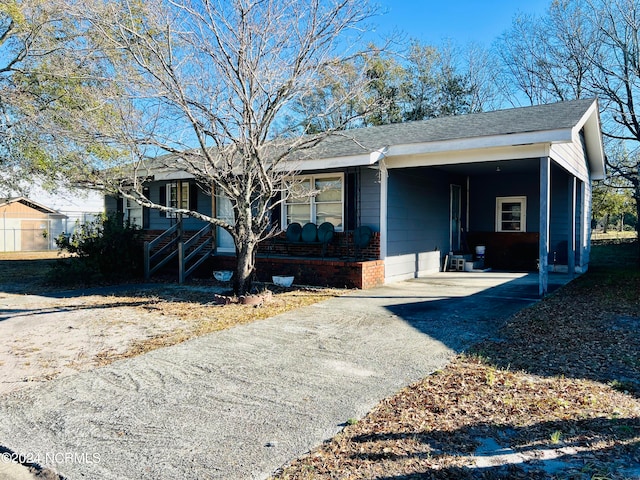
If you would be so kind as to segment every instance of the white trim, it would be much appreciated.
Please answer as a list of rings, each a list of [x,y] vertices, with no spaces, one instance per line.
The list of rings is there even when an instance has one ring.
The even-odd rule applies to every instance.
[[[508,197],[496,197],[495,226],[495,232],[502,232],[511,233],[516,232],[526,232],[526,218],[527,196],[510,196]],[[521,228],[518,230],[502,230],[502,211],[501,206],[505,203],[521,203],[521,213],[520,224]]]
[[[387,153],[387,157],[393,157],[409,155],[421,155],[431,153],[436,153],[491,148],[510,147],[508,148],[537,144],[566,143],[571,143],[573,139],[572,134],[572,128],[564,129],[513,134],[486,136],[420,143],[390,146]]]
[[[379,171],[380,187],[380,220],[379,224],[380,236],[380,259],[385,260],[387,256],[388,227],[387,223],[388,207],[388,174],[386,166],[386,162],[380,162],[379,166],[380,172]]]
[[[124,219],[128,221],[132,225],[142,228],[143,226],[143,207],[139,204],[133,200],[128,198],[124,198],[123,201]]]
[[[183,181],[179,180],[170,182],[165,185],[166,193],[166,197],[165,206],[170,208],[183,209],[189,209],[190,205],[190,187],[188,181]],[[180,198],[177,198],[176,199],[176,204],[175,206],[171,204],[171,190],[174,186],[176,189],[176,197],[177,197],[178,193],[183,193],[186,185],[186,205],[184,205]],[[177,218],[177,213],[173,212],[166,212],[166,218]],[[178,188],[178,184],[180,184],[180,188]]]
[[[334,173],[326,173],[310,175],[298,175],[288,178],[293,178],[299,181],[309,180],[311,188],[315,190],[315,181],[324,178],[340,178],[341,188],[341,198],[340,202],[341,206],[341,212],[342,226],[339,227],[335,226],[335,231],[340,232],[344,231],[345,227],[345,214],[344,210],[345,206],[345,176],[343,172],[338,172]],[[309,197],[310,221],[317,224],[317,205],[315,201],[315,194]],[[288,227],[287,214],[288,203],[286,200],[282,203],[281,214],[281,222],[282,228],[284,231]],[[331,203],[338,203],[337,202],[329,202]]]
[[[550,233],[550,212],[551,190],[551,159],[548,157],[541,157],[540,162],[539,176],[540,184],[540,196],[539,203],[540,207],[539,218],[539,292],[540,297],[546,295],[548,288],[548,261]]]
[[[354,166],[369,166],[374,164],[379,160],[378,155],[374,155],[374,153],[365,153],[359,155],[340,157],[319,158],[300,160],[289,160],[279,163],[276,168],[276,171],[285,172],[301,172],[313,170],[324,170],[338,168],[344,168]]]
[[[409,155],[386,158],[387,168],[391,169],[412,167],[450,165],[456,164],[490,162],[502,160],[512,160],[536,158],[549,155],[550,144],[538,144],[534,145],[522,145],[514,147],[504,147],[455,151],[426,153],[422,155]]]
[[[592,180],[601,180],[605,178],[605,156],[603,143],[600,139],[601,135],[601,130],[598,106],[598,102],[594,101],[577,124],[574,126],[573,131],[577,134],[583,127],[585,131],[586,156],[590,167]]]

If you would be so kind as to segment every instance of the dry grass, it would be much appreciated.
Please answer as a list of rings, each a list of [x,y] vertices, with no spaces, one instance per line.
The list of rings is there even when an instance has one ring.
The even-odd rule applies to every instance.
[[[120,353],[109,351],[102,352],[97,359],[100,365],[108,364],[115,360],[135,356],[155,349],[177,344],[193,338],[239,325],[249,323],[312,304],[343,294],[344,290],[317,288],[294,289],[273,294],[270,300],[259,306],[242,305],[237,303],[226,305],[212,304],[213,294],[204,287],[197,288],[173,286],[169,288],[158,287],[152,290],[142,290],[117,299],[119,303],[134,305],[138,308],[159,312],[182,319],[185,323],[183,328],[147,339],[135,341],[126,352]]]
[[[605,233],[603,232],[592,232],[592,241],[614,240],[619,239],[628,240],[632,240],[637,238],[637,232],[633,231],[609,231]]]
[[[19,289],[24,293],[28,293],[32,294],[56,290],[56,286],[46,285],[47,276],[51,268],[59,258],[64,258],[63,254],[59,254],[57,250],[52,251],[28,252],[0,252],[0,284],[7,285],[11,285],[12,289]]]
[[[480,343],[468,354],[462,355],[446,368],[414,384],[382,402],[365,418],[347,427],[335,438],[294,462],[273,479],[495,479],[499,478],[612,480],[640,478],[640,271],[631,267],[637,247],[628,245],[594,248],[594,258],[606,259],[605,266],[595,265],[591,272],[539,303],[517,314],[502,330],[499,338]],[[488,444],[494,448],[478,452]]]

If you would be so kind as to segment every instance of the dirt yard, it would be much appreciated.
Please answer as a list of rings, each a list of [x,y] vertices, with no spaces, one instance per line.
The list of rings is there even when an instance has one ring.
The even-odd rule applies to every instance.
[[[161,284],[140,286],[135,284],[74,292],[60,293],[62,287],[44,284],[46,271],[56,258],[56,252],[0,254],[0,395],[37,383],[109,363],[115,360],[140,354],[153,349],[178,343],[200,335],[265,318],[340,294],[338,290],[309,288],[285,290],[277,290],[270,300],[259,306],[233,304],[222,306],[215,303],[215,295],[225,292],[226,286]]]

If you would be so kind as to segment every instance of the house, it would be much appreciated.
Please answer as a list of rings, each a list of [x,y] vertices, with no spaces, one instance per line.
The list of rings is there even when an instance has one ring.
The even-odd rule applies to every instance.
[[[274,273],[294,274],[326,283],[365,287],[421,276],[445,269],[445,259],[460,254],[472,255],[484,251],[485,266],[497,269],[539,271],[539,293],[546,293],[549,269],[581,273],[589,267],[591,182],[605,176],[604,155],[597,100],[588,99],[350,130],[329,138],[282,167],[296,171],[298,184],[314,186],[321,194],[303,199],[291,198],[275,211],[274,220],[284,232],[290,223],[333,223],[336,234],[324,258],[313,245],[287,245],[283,238],[263,243],[258,261],[259,276]],[[201,208],[203,213],[232,218],[228,200],[206,197],[183,172],[160,171],[148,185],[150,198],[157,202]],[[156,211],[145,212],[134,205],[123,205],[123,212],[149,230],[163,230],[177,221]],[[230,266],[233,245],[225,232],[217,232],[214,248],[214,262],[217,267]],[[355,250],[354,235],[360,227],[368,227],[373,233],[363,252]],[[196,220],[186,218],[182,230],[200,228]]]
[[[11,251],[34,251],[55,249],[54,238],[63,232],[67,216],[53,209],[25,197],[14,197],[0,200],[0,251],[6,252]]]

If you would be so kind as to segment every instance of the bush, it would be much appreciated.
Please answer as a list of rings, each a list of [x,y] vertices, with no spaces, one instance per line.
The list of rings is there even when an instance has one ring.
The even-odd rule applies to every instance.
[[[104,215],[91,222],[80,225],[71,236],[62,234],[55,239],[58,248],[71,254],[70,258],[59,260],[53,268],[50,280],[56,283],[60,282],[68,284],[91,284],[127,280],[143,276],[143,253],[140,228],[127,222],[123,222],[121,215]]]

